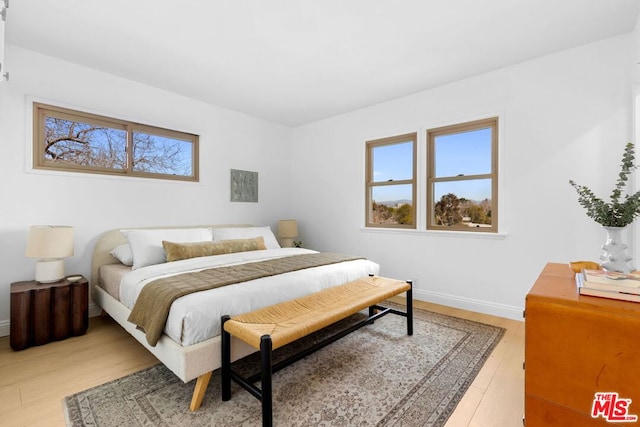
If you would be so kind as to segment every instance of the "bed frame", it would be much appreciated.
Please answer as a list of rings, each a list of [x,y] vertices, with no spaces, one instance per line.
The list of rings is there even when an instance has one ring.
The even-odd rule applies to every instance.
[[[116,247],[127,242],[120,228],[106,232],[100,236],[94,248],[91,273],[91,293],[93,301],[97,304],[111,317],[185,383],[195,379],[196,381],[190,407],[192,411],[199,408],[213,371],[221,366],[221,337],[217,336],[202,342],[184,347],[167,336],[163,334],[154,348],[147,343],[145,335],[127,320],[131,310],[113,297],[98,285],[99,281],[99,266],[120,263],[109,253]],[[232,360],[238,359],[256,351],[244,342],[236,340],[233,347]],[[222,227],[248,227],[248,224],[232,224],[228,225],[159,226],[155,227],[134,227],[138,229],[144,229]]]

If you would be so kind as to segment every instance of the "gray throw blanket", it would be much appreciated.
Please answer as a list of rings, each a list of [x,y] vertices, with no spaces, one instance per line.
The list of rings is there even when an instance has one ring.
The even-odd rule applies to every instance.
[[[299,270],[363,258],[331,253],[313,253],[229,266],[214,268],[196,272],[186,273],[159,279],[145,285],[139,295],[128,319],[145,333],[147,341],[151,346],[155,346],[163,332],[171,304],[177,299],[188,294],[196,292]]]

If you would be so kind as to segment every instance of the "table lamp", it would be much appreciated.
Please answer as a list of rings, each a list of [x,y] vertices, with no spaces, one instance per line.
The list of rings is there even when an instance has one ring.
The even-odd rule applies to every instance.
[[[42,283],[51,283],[59,281],[65,277],[64,266],[64,261],[62,258],[74,255],[74,228],[70,226],[37,225],[30,227],[27,241],[26,256],[32,258],[37,258],[35,273],[35,281]]]
[[[297,224],[296,220],[279,220],[278,234],[282,247],[294,247],[293,239],[298,236]]]

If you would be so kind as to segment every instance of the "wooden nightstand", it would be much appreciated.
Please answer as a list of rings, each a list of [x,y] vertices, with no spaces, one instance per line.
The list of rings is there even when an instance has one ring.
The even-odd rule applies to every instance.
[[[15,350],[22,350],[31,346],[45,344],[51,341],[60,340],[73,336],[83,335],[88,327],[88,280],[81,276],[79,280],[73,282],[66,279],[53,283],[41,284],[33,280],[11,283],[10,346]]]

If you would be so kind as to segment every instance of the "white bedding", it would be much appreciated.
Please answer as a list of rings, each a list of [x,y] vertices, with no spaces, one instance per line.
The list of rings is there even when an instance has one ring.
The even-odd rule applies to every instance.
[[[259,279],[192,294],[180,298],[174,302],[171,308],[164,333],[183,346],[191,345],[219,335],[220,331],[220,317],[225,314],[234,315],[295,298],[372,274],[377,275],[379,271],[379,265],[369,260],[362,259],[317,267]],[[315,252],[307,249],[295,248],[281,248],[196,258],[144,267],[126,273],[120,283],[119,300],[131,310],[143,286],[156,279],[186,272],[222,266]]]

